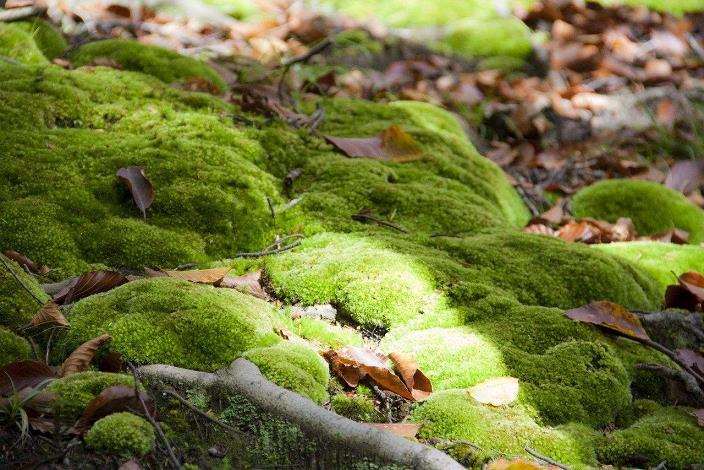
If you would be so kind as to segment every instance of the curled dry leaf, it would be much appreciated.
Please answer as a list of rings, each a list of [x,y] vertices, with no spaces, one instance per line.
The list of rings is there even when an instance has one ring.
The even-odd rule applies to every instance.
[[[155,196],[155,191],[153,185],[146,176],[143,167],[135,166],[131,166],[118,169],[116,176],[124,183],[131,194],[135,204],[146,220],[146,210],[150,207],[154,200]]]
[[[88,370],[90,364],[94,357],[97,350],[102,346],[112,340],[111,336],[107,334],[104,334],[86,342],[76,348],[63,363],[60,370],[60,377],[64,377],[76,373]]]
[[[98,368],[101,372],[109,372],[116,373],[120,372],[124,370],[124,361],[121,354],[117,351],[110,351],[102,357],[101,357],[99,361]]]
[[[56,377],[55,373],[50,367],[43,363],[38,361],[26,360],[28,361],[17,361],[0,368],[0,396],[7,396],[17,391],[19,391],[27,387],[35,387],[45,381]]]
[[[557,237],[569,242],[580,242],[589,244],[600,243],[602,239],[602,232],[599,227],[586,220],[580,221],[570,221],[556,232]]]
[[[683,160],[676,163],[672,166],[665,180],[665,186],[674,190],[679,191],[686,195],[698,188],[704,183],[704,160]]]
[[[694,271],[681,274],[678,278],[678,284],[668,286],[665,295],[665,308],[679,308],[694,311],[701,307],[704,300],[704,275]]]
[[[168,270],[163,272],[166,276],[191,282],[205,284],[218,285],[230,270],[232,268],[216,268],[201,270],[179,271]]]
[[[231,288],[247,294],[249,294],[264,300],[269,300],[270,297],[263,288],[261,284],[261,270],[234,277],[228,276],[223,277],[220,282],[216,283],[217,287]]]
[[[37,264],[33,261],[24,255],[20,253],[13,250],[7,250],[3,252],[4,256],[16,262],[22,267],[30,272],[34,274],[41,275],[48,273],[51,270],[46,266]]]
[[[143,400],[149,411],[150,415],[154,415],[154,407],[153,402],[150,396],[144,392],[140,390],[138,396],[134,387],[123,385],[117,385],[106,388],[88,404],[83,413],[71,429],[71,433],[81,434],[85,433],[91,426],[96,421],[105,416],[118,412],[127,411],[139,414],[145,414],[140,399]]]
[[[697,372],[704,375],[704,355],[700,352],[689,349],[678,349],[674,352],[679,360],[688,367]]]
[[[487,380],[468,389],[468,393],[478,402],[494,406],[500,406],[507,405],[514,402],[518,398],[519,388],[518,378],[510,377],[500,377]]]
[[[651,340],[643,327],[639,319],[636,315],[620,305],[607,301],[596,301],[584,306],[564,312],[568,318],[580,322],[593,324],[631,338],[645,340]]]
[[[432,393],[432,385],[430,381],[418,367],[417,363],[411,355],[402,353],[391,353],[388,358],[393,362],[395,370],[402,380],[416,401],[422,401],[428,398]]]
[[[398,436],[409,439],[414,439],[420,428],[422,426],[417,423],[368,423],[368,425],[374,428],[381,430],[390,432]]]
[[[700,427],[704,427],[704,409],[697,409],[693,411],[692,410],[692,414],[697,420],[697,422]]]
[[[50,300],[44,304],[40,310],[34,315],[29,324],[34,327],[46,326],[57,327],[68,327],[69,324],[59,307],[55,302]]]
[[[63,305],[71,303],[94,294],[105,292],[130,281],[119,272],[103,270],[85,273],[80,276],[75,278],[56,294],[53,299],[57,304]]]
[[[683,244],[688,244],[690,235],[687,231],[676,228],[674,228],[660,233],[646,237],[645,239],[654,241],[658,241],[664,243]]]
[[[409,133],[406,133],[400,126],[392,125],[376,136],[364,138],[351,138],[328,136],[324,136],[325,140],[349,157],[354,158],[370,158],[380,160],[400,162],[412,161],[417,159],[422,155],[422,150],[418,144]]]

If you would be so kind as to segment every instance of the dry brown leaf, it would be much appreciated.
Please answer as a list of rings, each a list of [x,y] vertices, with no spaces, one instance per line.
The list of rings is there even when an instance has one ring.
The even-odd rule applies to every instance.
[[[0,369],[0,396],[7,396],[28,387],[34,387],[43,382],[56,376],[53,370],[43,362],[27,360],[29,361],[17,361],[6,365]]]
[[[596,301],[582,307],[565,311],[566,316],[571,319],[580,322],[593,324],[610,330],[628,337],[646,340],[650,340],[648,335],[637,316],[625,308],[612,302],[606,301]]]
[[[88,403],[81,416],[71,429],[71,433],[81,434],[85,433],[91,426],[96,421],[108,415],[118,412],[127,411],[143,415],[144,411],[140,398],[145,403],[150,414],[154,414],[154,406],[151,397],[142,391],[137,395],[134,387],[123,385],[116,385],[104,389],[101,393]]]
[[[688,244],[689,240],[689,232],[680,229],[674,228],[657,234],[646,237],[643,237],[644,239],[666,243],[681,244]]]
[[[388,358],[393,362],[395,370],[402,380],[416,401],[422,401],[428,398],[432,393],[432,385],[430,381],[418,367],[417,363],[411,355],[402,353],[391,353]]]
[[[704,409],[697,409],[693,411],[692,410],[692,414],[697,420],[697,422],[700,427],[704,427]]]
[[[532,234],[549,236],[554,237],[556,236],[556,231],[550,227],[544,224],[536,223],[538,224],[533,224],[529,225],[523,229],[523,232]]]
[[[167,270],[162,272],[169,277],[184,280],[191,282],[198,283],[215,285],[220,283],[226,275],[232,268],[226,267],[228,268],[216,268],[200,270],[181,271],[173,270]]]
[[[415,423],[367,423],[367,425],[377,429],[385,431],[390,432],[398,436],[409,439],[414,439],[420,428],[422,425]]]
[[[686,195],[695,190],[704,184],[704,160],[683,160],[676,163],[672,166],[665,180],[665,186],[676,191],[679,191]]]
[[[353,138],[339,137],[324,135],[325,140],[341,151],[347,156],[353,158],[369,158],[388,161],[405,162],[418,159],[422,155],[422,150],[412,136],[404,131],[400,126],[392,125],[376,136],[365,138]]]
[[[696,351],[689,349],[677,349],[675,353],[678,359],[683,363],[693,370],[694,370],[701,374],[704,374],[704,355],[702,352]]]
[[[690,292],[697,297],[700,302],[704,302],[704,276],[700,273],[692,271],[683,273],[679,276],[678,280],[680,284],[684,287]]]
[[[4,256],[14,261],[27,270],[34,274],[43,275],[49,272],[50,270],[47,266],[39,265],[30,259],[26,256],[20,253],[13,250],[7,250],[3,252]]]
[[[113,271],[95,271],[82,274],[81,276],[75,278],[69,283],[58,293],[54,296],[53,300],[58,304],[63,305],[71,303],[94,294],[105,292],[130,281],[120,273]]]
[[[221,281],[215,285],[218,287],[230,288],[237,290],[244,293],[252,295],[261,299],[268,300],[271,298],[264,289],[261,284],[261,278],[262,270],[257,271],[234,277],[228,276],[223,277]]]
[[[88,370],[97,350],[102,346],[112,340],[111,336],[107,334],[104,334],[86,342],[76,348],[62,364],[59,375],[63,377],[76,373]]]
[[[152,184],[145,174],[144,167],[131,166],[130,167],[120,168],[117,172],[117,176],[129,190],[136,205],[142,214],[144,219],[146,219],[146,210],[150,207],[154,200],[155,196],[155,191]]]
[[[519,391],[519,384],[517,378],[509,377],[500,377],[487,380],[468,389],[468,393],[478,402],[494,406],[501,406],[510,404],[517,400]]]
[[[586,220],[579,221],[570,221],[556,232],[557,237],[569,242],[580,242],[589,244],[600,243],[602,239],[602,232],[597,226]]]
[[[69,326],[69,324],[59,307],[55,302],[50,300],[44,304],[40,310],[33,317],[30,322],[30,325],[34,327],[44,326],[67,327]]]

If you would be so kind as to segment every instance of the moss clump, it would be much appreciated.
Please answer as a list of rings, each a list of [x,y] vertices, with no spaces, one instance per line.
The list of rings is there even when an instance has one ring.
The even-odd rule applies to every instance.
[[[704,249],[698,246],[680,245],[666,243],[642,241],[593,245],[594,248],[625,259],[647,272],[658,281],[660,292],[664,294],[665,289],[669,285],[676,283],[676,276],[688,271],[704,272]]]
[[[0,325],[16,330],[28,324],[31,319],[40,307],[40,302],[45,303],[49,298],[34,278],[28,274],[15,262],[0,254],[2,261],[0,265]],[[31,290],[32,295],[19,283],[17,279],[25,286]],[[0,214],[0,225],[2,225],[3,214]],[[8,247],[12,245],[4,245]]]
[[[155,443],[155,433],[152,425],[142,417],[126,412],[122,412],[109,415],[95,422],[84,438],[87,445],[99,452],[118,455],[124,457],[142,456],[152,451]]]
[[[604,180],[579,191],[572,200],[573,213],[578,217],[589,217],[614,222],[620,217],[627,217],[632,219],[637,231],[641,235],[651,235],[677,227],[690,233],[690,243],[697,244],[704,241],[704,210],[696,206],[680,193],[653,182],[634,180]]]
[[[291,321],[291,330],[299,336],[323,347],[336,349],[348,345],[361,346],[363,342],[362,334],[349,327],[345,327],[335,324],[331,324],[324,320],[304,316]]]
[[[359,422],[372,422],[370,423],[382,422],[385,420],[383,414],[376,409],[373,401],[370,397],[363,395],[356,395],[350,396],[344,393],[338,393],[331,398],[330,404],[333,411],[340,415]]]
[[[90,371],[70,375],[53,381],[47,386],[47,390],[57,395],[53,404],[54,414],[59,420],[71,424],[80,417],[88,404],[105,389],[117,385],[134,386],[133,376],[122,374],[95,372]]]
[[[594,432],[583,426],[572,425],[567,427],[550,428],[541,426],[532,419],[528,411],[521,405],[497,408],[482,405],[473,400],[465,390],[449,390],[434,394],[430,399],[417,407],[414,411],[412,417],[414,421],[424,423],[419,434],[423,437],[438,437],[453,440],[462,440],[471,442],[482,448],[487,458],[495,458],[500,455],[519,456],[526,456],[525,447],[529,447],[562,463],[574,465],[596,465],[592,442]]]
[[[33,38],[31,33],[25,28],[16,24],[1,23],[0,26],[0,56],[13,61],[28,65],[45,65],[49,63]]]
[[[528,56],[532,50],[531,29],[515,18],[509,17],[507,18],[495,18],[491,20],[471,18],[455,21],[448,24],[447,35],[440,40],[440,47],[454,53],[466,56],[472,56],[514,58],[520,59]]]
[[[275,346],[252,349],[244,353],[243,357],[249,360],[258,366],[263,375],[276,384],[303,395],[320,404],[326,401],[328,397],[326,387],[330,377],[327,364],[315,351],[301,345],[283,343]]]
[[[0,367],[16,361],[25,360],[30,358],[31,348],[27,340],[21,337],[4,327],[0,327]]]
[[[83,342],[106,332],[114,338],[108,347],[121,353],[126,360],[142,363],[163,363],[200,370],[213,371],[226,365],[246,350],[279,342],[271,323],[272,308],[265,301],[228,289],[220,289],[167,278],[157,278],[131,282],[107,293],[89,297],[75,304],[67,314],[71,326],[62,343],[67,350],[72,350]]]
[[[52,25],[43,19],[35,18],[28,21],[15,24],[30,33],[36,44],[46,58],[50,60],[59,57],[68,47],[68,43],[61,33]]]
[[[698,426],[694,417],[690,415],[688,410],[682,408],[664,407],[639,419],[629,427],[609,433],[597,445],[597,456],[601,462],[612,465],[643,468],[652,467],[666,460],[668,468],[677,469],[690,468],[691,465],[704,462],[704,429]]]
[[[203,79],[210,83],[220,92],[224,91],[227,87],[224,81],[211,67],[196,59],[190,58],[160,47],[142,44],[134,41],[111,39],[85,44],[71,54],[70,58],[76,66],[88,65],[97,59],[108,59],[114,61],[125,70],[141,72],[155,77],[166,83],[185,82],[194,79]]]

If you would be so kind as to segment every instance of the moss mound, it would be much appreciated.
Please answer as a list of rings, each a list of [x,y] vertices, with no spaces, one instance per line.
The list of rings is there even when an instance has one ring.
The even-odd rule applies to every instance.
[[[10,363],[17,361],[29,359],[31,354],[31,347],[27,340],[17,335],[6,328],[0,326],[0,368]]]
[[[199,60],[188,57],[160,47],[142,44],[134,41],[115,39],[108,39],[85,44],[70,54],[70,58],[75,66],[89,65],[99,59],[107,59],[116,63],[122,69],[141,72],[155,77],[166,83],[188,82],[190,80],[199,79],[204,80],[213,85],[218,92],[224,91],[227,87],[224,81],[215,70]]]
[[[142,363],[165,363],[199,370],[212,371],[227,365],[246,350],[278,342],[271,319],[272,307],[262,300],[228,289],[219,289],[166,278],[156,278],[131,282],[104,294],[92,296],[76,303],[67,314],[71,327],[61,343],[68,351],[91,338],[107,332],[114,338],[108,347],[121,353],[126,360]]]
[[[34,18],[25,22],[16,23],[17,26],[30,33],[40,51],[48,60],[52,60],[62,55],[64,51],[68,48],[68,43],[61,33],[53,25],[42,19],[38,18]]]
[[[18,24],[12,24],[4,23],[0,25],[0,55],[12,63],[20,63],[30,65],[48,65],[48,61],[35,41],[31,32],[26,28]]]
[[[320,405],[328,399],[326,388],[330,378],[327,363],[314,351],[304,346],[294,344],[284,343],[273,347],[256,348],[245,352],[242,356],[258,366],[263,375],[276,384],[308,397]]]
[[[332,397],[330,402],[331,408],[334,412],[340,415],[359,422],[367,422],[376,423],[385,421],[385,417],[376,408],[373,401],[369,396],[361,394],[350,396],[343,393],[338,393]]]
[[[53,402],[54,414],[59,420],[72,425],[82,414],[88,404],[105,389],[117,385],[135,386],[132,376],[121,374],[88,371],[70,375],[53,381],[47,386],[47,390],[55,394],[57,399]]]
[[[109,415],[95,422],[85,436],[86,444],[99,452],[118,455],[124,457],[142,456],[152,451],[155,443],[155,433],[151,424],[143,418],[127,412],[122,412]]]
[[[620,217],[628,217],[632,219],[638,233],[642,235],[651,235],[677,227],[690,233],[690,243],[697,244],[704,241],[704,211],[693,204],[680,193],[653,182],[633,180],[605,180],[583,189],[576,194],[572,201],[573,212],[578,217],[589,217],[614,222]]]
[[[27,273],[15,262],[0,254],[3,263],[0,263],[0,325],[16,330],[27,325],[33,316],[41,308],[38,299],[43,303],[50,300],[33,277]],[[22,286],[20,282],[32,291],[32,295]],[[10,245],[4,245],[8,249],[15,249]],[[2,225],[3,213],[0,217],[0,225]]]

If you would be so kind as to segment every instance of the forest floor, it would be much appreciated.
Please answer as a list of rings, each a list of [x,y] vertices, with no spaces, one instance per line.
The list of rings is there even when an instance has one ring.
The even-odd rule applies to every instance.
[[[206,468],[403,468],[409,464],[366,443],[345,444],[346,420],[336,429],[310,427],[227,374],[237,357],[254,363],[266,380],[303,396],[324,409],[388,433],[441,450],[468,468],[702,468],[704,461],[704,137],[704,6],[696,2],[629,2],[629,7],[555,0],[540,2],[452,2],[428,10],[423,2],[324,2],[315,9],[301,2],[119,2],[41,3],[8,0],[0,11],[0,371],[0,466],[15,468],[119,467],[124,469],[198,466]]]

